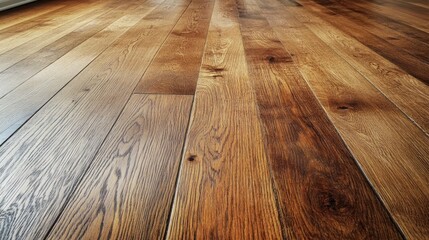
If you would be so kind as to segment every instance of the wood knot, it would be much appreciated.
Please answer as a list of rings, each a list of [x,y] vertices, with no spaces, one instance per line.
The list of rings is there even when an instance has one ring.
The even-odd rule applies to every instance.
[[[270,63],[274,63],[276,61],[275,57],[271,56],[268,56],[267,59]]]
[[[337,109],[344,110],[346,110],[350,108],[347,106],[338,106]]]
[[[192,154],[193,155],[191,155],[186,159],[189,161],[194,161],[195,160],[197,156]]]

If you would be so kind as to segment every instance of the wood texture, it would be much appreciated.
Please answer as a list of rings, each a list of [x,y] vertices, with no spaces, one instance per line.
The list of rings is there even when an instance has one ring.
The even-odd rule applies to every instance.
[[[424,0],[62,0],[40,0],[0,13],[0,239],[348,239],[429,239],[429,87],[428,83],[429,55],[429,3]]]
[[[362,26],[347,18],[328,9],[309,1],[305,0],[300,2],[309,9],[318,14],[337,28],[352,36],[382,56],[403,69],[413,76],[420,80],[427,85],[429,85],[429,76],[427,73],[427,69],[429,69],[429,62],[422,61],[403,50],[389,43],[385,40],[376,35],[374,35]]]
[[[299,66],[300,71],[307,81],[347,145],[391,214],[407,237],[419,239],[427,237],[428,222],[425,216],[429,210],[426,203],[429,201],[428,176],[429,137],[413,123],[364,78],[347,64],[295,18],[287,9],[282,9],[290,13],[286,15],[281,11],[272,10],[266,13],[270,23],[287,49],[294,54],[293,59]],[[279,18],[281,12],[283,18]]]
[[[91,12],[96,5],[94,3],[82,1],[67,8],[61,8],[52,12],[47,15],[43,15],[40,17],[33,19],[29,22],[24,22],[18,26],[13,26],[0,30],[0,54],[5,52],[33,39],[46,33],[52,28],[73,20],[81,14],[83,14],[86,12]]]
[[[81,182],[49,235],[48,239],[160,239],[164,237],[174,192],[176,179],[181,157],[181,151],[184,142],[193,96],[134,95],[129,101],[126,107],[101,148],[90,168]]]
[[[254,88],[264,129],[266,147],[282,215],[282,224],[287,231],[287,239],[305,239],[310,237],[314,239],[402,239],[401,235],[382,204],[366,181],[355,161],[328,118],[294,63],[291,56],[283,47],[255,2],[245,0],[240,5],[240,24],[247,58],[249,72]]]
[[[207,40],[207,45],[197,86],[194,106],[181,169],[167,239],[279,239],[282,235],[277,210],[262,139],[255,101],[247,74],[247,70],[234,1],[216,1]]]
[[[163,45],[142,79],[139,83],[135,91],[137,93],[185,94],[193,95],[195,91],[205,43],[214,1],[212,0],[198,0],[192,2],[175,27]]]
[[[139,14],[134,15],[126,15],[122,17],[72,50],[16,88],[0,99],[0,108],[3,114],[0,117],[0,143],[4,142],[11,135],[36,112],[53,96],[107,48],[117,39],[140,20],[145,15]],[[54,53],[59,54],[56,50]],[[63,69],[65,65],[67,68]]]
[[[137,83],[143,74],[148,64],[175,23],[187,6],[188,2],[179,2],[169,1],[160,5],[127,32],[123,38],[119,40],[95,60],[47,104],[11,138],[0,149],[0,190],[2,194],[0,200],[0,235],[7,239],[16,238],[36,239],[44,237],[60,213],[64,205],[73,191],[76,183],[88,167],[101,144],[116,120]]]
[[[322,19],[300,8],[294,8],[289,10],[315,34],[324,42],[375,86],[397,106],[423,129],[428,135],[429,131],[429,94],[429,88],[420,81],[374,52],[370,49],[350,36],[337,29]]]

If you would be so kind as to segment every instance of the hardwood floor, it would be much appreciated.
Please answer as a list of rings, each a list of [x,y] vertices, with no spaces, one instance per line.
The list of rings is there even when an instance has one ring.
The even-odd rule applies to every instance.
[[[0,13],[0,239],[352,239],[429,239],[429,2],[424,0],[122,0],[42,0]]]

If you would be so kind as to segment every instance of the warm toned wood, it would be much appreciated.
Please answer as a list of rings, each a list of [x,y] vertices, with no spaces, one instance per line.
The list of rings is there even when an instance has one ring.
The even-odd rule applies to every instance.
[[[254,88],[264,129],[266,147],[280,204],[283,227],[288,230],[288,239],[327,239],[402,239],[401,235],[388,213],[368,183],[345,145],[292,60],[290,54],[285,50],[256,4],[250,1],[246,1],[240,5],[240,22],[250,75]]]
[[[48,239],[160,239],[164,237],[174,192],[176,179],[181,157],[181,150],[183,146],[192,102],[192,96],[156,95],[134,95],[130,100],[121,116],[116,123],[76,191],[51,232]]]
[[[16,78],[22,78],[26,79],[25,77],[17,76],[23,72],[29,72],[27,69],[32,67],[41,61],[41,56],[44,61],[47,57],[47,53],[43,54],[38,50],[43,49],[46,53],[49,48],[45,48],[48,44],[52,49],[50,50],[51,54],[61,52],[67,53],[72,48],[68,48],[64,44],[53,49],[51,43],[66,42],[64,40],[65,36],[74,36],[68,40],[73,42],[75,47],[80,43],[78,34],[75,32],[80,32],[87,36],[86,38],[82,38],[82,41],[87,39],[92,34],[96,33],[98,31],[91,31],[91,28],[81,28],[91,22],[94,29],[103,29],[106,25],[97,18],[102,14],[109,12],[109,9],[99,6],[99,9],[96,9],[60,26],[49,31],[45,34],[23,44],[0,55],[0,73],[25,58],[36,52],[38,57],[37,62],[34,59],[31,64],[27,60],[22,62],[23,67],[19,70],[15,72],[13,76]],[[0,91],[0,97],[6,91],[2,88]],[[10,81],[2,81],[0,76],[0,84],[4,82],[8,83]],[[61,41],[56,42],[56,41],[61,38]],[[111,18],[112,22],[115,19]],[[43,67],[39,68],[43,70]],[[48,64],[44,66],[50,65]]]
[[[44,239],[50,234],[51,239],[109,238],[124,239],[369,239],[428,239],[429,185],[429,91],[427,70],[429,62],[428,4],[425,0],[99,0],[40,0],[0,14],[0,171],[0,239]],[[160,94],[134,94],[141,92]],[[191,125],[185,130],[188,119]]]
[[[370,33],[384,40],[390,44],[394,46],[399,50],[405,51],[414,56],[420,60],[424,62],[429,62],[429,44],[425,41],[423,42],[408,36],[408,35],[402,33],[396,29],[392,29],[382,24],[387,19],[380,19],[380,20],[376,17],[371,17],[371,15],[368,15],[366,11],[358,6],[350,4],[339,4],[334,0],[330,4],[325,7],[335,13],[345,17],[355,23],[359,21],[359,25],[363,29],[367,30]],[[316,0],[319,2],[321,0]],[[429,36],[429,34],[425,35]]]
[[[52,99],[0,148],[0,213],[2,221],[0,231],[6,239],[12,238],[39,239],[45,236],[59,214],[78,181],[91,162],[98,149],[123,108],[134,88],[158,49],[188,4],[188,1],[180,2],[168,0],[145,17],[95,60]],[[153,5],[160,3],[151,1]]]
[[[3,11],[0,17],[0,30],[32,19],[49,13],[66,6],[53,1],[46,4],[40,4],[40,1],[37,5],[36,3],[24,5],[19,8],[10,9],[7,11]]]
[[[73,20],[82,14],[93,11],[93,8],[98,5],[90,2],[80,2],[70,6],[56,10],[52,12],[45,16],[43,15],[40,17],[33,19],[29,22],[25,22],[21,24],[16,25],[0,30],[0,54],[5,52],[46,33],[53,27],[56,27]]]
[[[337,28],[353,37],[380,55],[397,65],[410,74],[423,82],[427,85],[429,85],[429,76],[427,73],[427,69],[429,69],[429,63],[421,60],[389,43],[385,40],[369,32],[366,28],[339,14],[336,14],[327,8],[308,0],[300,0],[301,3],[308,9],[321,16],[322,17]]]
[[[305,78],[337,129],[387,208],[402,230],[408,238],[421,239],[427,238],[429,226],[427,218],[429,197],[428,179],[429,137],[415,125],[364,78],[347,64],[311,32],[296,20],[291,12],[282,7],[282,11],[270,10],[267,14],[269,21],[286,48],[293,53],[293,59],[298,64],[300,71]]]
[[[377,54],[350,36],[337,29],[322,19],[300,8],[288,9],[314,33],[338,54],[371,82],[387,97],[407,115],[411,118],[427,133],[429,133],[429,87],[422,83],[393,64]]]
[[[192,116],[183,159],[167,237],[169,239],[281,239],[282,235],[267,160],[265,154],[255,101],[247,74],[247,70],[237,17],[236,8],[233,1],[216,1],[209,30],[205,53],[197,86]]]
[[[35,75],[0,99],[0,143],[5,141],[12,134],[53,96],[107,48],[119,37],[140,20],[144,15],[145,10],[139,14],[127,15],[119,19],[72,50],[40,72]],[[148,7],[146,14],[153,8]],[[13,84],[12,78],[8,80]]]
[[[193,95],[195,91],[205,43],[214,1],[212,0],[194,0],[183,15],[163,45],[142,79],[139,83],[135,91],[137,93],[152,93],[175,94],[189,94]]]
[[[371,10],[372,11],[386,16],[393,19],[396,19],[404,23],[419,29],[428,33],[429,33],[429,26],[427,23],[427,21],[423,20],[414,13],[415,14],[410,14],[400,10],[387,6],[376,4],[374,4],[369,1],[364,1],[358,0],[353,3]]]
[[[73,63],[74,59],[80,59],[75,63],[81,66],[85,63],[89,63],[127,29],[126,26],[120,27],[106,28],[119,18],[125,16],[132,15],[132,12],[125,12],[128,10],[137,8],[131,1],[129,5],[124,5],[113,11],[109,11],[105,8],[106,13],[94,19],[85,25],[75,30],[71,31],[66,35],[37,51],[37,46],[50,40],[50,37],[43,37],[35,39],[36,43],[31,42],[24,44],[1,55],[0,60],[5,60],[0,66],[7,65],[18,60],[19,62],[0,73],[0,83],[2,87],[0,90],[0,97],[3,97],[11,91],[32,77],[38,77],[34,75],[61,58]],[[146,13],[152,8],[143,7],[136,10],[141,10],[140,14]],[[20,61],[22,57],[32,51],[36,51]],[[76,74],[84,67],[75,69]],[[78,52],[79,58],[72,54]],[[79,57],[86,54],[85,59]],[[68,69],[72,69],[72,65],[68,65]],[[51,65],[49,69],[56,68]],[[60,77],[67,78],[64,74]],[[72,55],[72,58],[66,55],[64,54]],[[55,80],[60,84],[62,81]],[[55,73],[62,74],[56,70]],[[115,29],[120,29],[116,33]],[[44,72],[49,71],[45,69]]]

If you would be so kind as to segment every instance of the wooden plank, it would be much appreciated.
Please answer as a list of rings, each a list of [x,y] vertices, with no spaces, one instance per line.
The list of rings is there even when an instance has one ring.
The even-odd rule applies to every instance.
[[[66,6],[57,2],[51,2],[43,4],[37,3],[37,5],[34,3],[25,5],[19,8],[10,9],[7,11],[3,11],[0,17],[0,30],[32,19],[51,12]]]
[[[121,33],[125,32],[126,28],[116,32],[108,32],[115,29],[105,29],[115,21],[125,15],[129,15],[133,12],[126,13],[127,10],[133,9],[132,11],[137,12],[139,8],[134,4],[129,3],[112,12],[105,8],[106,13],[81,27],[72,31],[59,39],[28,56],[10,67],[6,70],[0,73],[0,83],[2,87],[0,90],[0,98],[4,96],[51,64],[61,58],[67,58],[66,53],[80,51],[86,46],[88,52],[87,61],[89,63],[93,54],[89,54],[90,52],[95,53],[94,57],[100,53],[107,47],[106,43],[112,43]],[[31,43],[22,45],[0,56],[0,60],[4,60],[4,64],[0,65],[8,65],[12,62],[18,60],[35,49],[31,48],[38,45]],[[96,38],[105,39],[96,45]],[[43,36],[42,44],[50,38]],[[142,8],[141,14],[147,13],[147,9]],[[85,63],[84,58],[77,63]],[[110,33],[112,36],[106,36]],[[100,33],[104,29],[106,30]]]
[[[429,85],[429,76],[426,72],[429,67],[429,63],[421,60],[389,43],[385,40],[369,32],[361,26],[341,15],[337,15],[328,9],[324,7],[307,0],[300,0],[299,2],[308,9],[317,14],[324,19],[328,21],[337,28],[355,38],[360,42],[398,66],[427,85]]]
[[[334,27],[327,22],[303,9],[297,8],[288,9],[302,22],[315,34],[324,42],[372,83],[387,97],[427,133],[429,134],[429,88],[424,84],[399,68],[353,38]]]
[[[85,25],[91,22],[93,26],[101,25],[101,29],[104,28],[102,23],[95,20],[101,15],[109,11],[107,7],[106,8],[99,6],[100,8],[88,13],[78,17],[72,21],[68,22],[65,24],[58,27],[54,28],[43,35],[33,39],[30,41],[20,45],[15,48],[8,51],[0,55],[0,73],[18,62],[43,48],[48,45],[49,45]],[[79,40],[76,36],[75,42],[79,43]],[[34,66],[31,63],[27,68]],[[2,95],[0,89],[0,97]],[[60,51],[64,48],[59,48]],[[84,29],[80,29],[81,31]]]
[[[282,215],[282,225],[288,232],[287,239],[369,239],[403,239],[388,213],[366,180],[349,151],[292,60],[291,54],[286,51],[255,3],[250,1],[246,1],[240,5],[240,22],[250,75],[259,107],[260,117],[264,125],[265,141],[277,194]]]
[[[429,236],[429,223],[427,219],[429,196],[429,163],[429,137],[415,125],[363,77],[331,50],[309,30],[295,19],[293,14],[286,8],[282,8],[280,12],[273,10],[266,13],[268,20],[284,45],[293,55],[293,59],[298,65],[301,72],[349,148],[385,205],[407,238],[423,239]]]
[[[54,27],[62,25],[86,13],[93,11],[93,8],[98,5],[87,1],[85,2],[80,2],[57,10],[49,13],[49,15],[38,18],[33,19],[31,22],[15,25],[2,30],[0,30],[0,54],[8,51],[20,45],[46,33]]]
[[[102,31],[96,34],[35,75],[0,99],[0,144],[5,141],[51,98],[98,56],[131,27],[137,23],[144,15],[140,14],[134,15],[127,15],[117,20]],[[153,8],[148,7],[146,14]]]
[[[324,6],[333,12],[337,14],[345,17],[354,23],[359,22],[358,26],[362,29],[366,30],[370,33],[384,40],[402,51],[406,51],[407,52],[418,59],[424,62],[429,62],[429,46],[426,40],[424,42],[414,39],[406,34],[402,34],[401,32],[396,29],[392,29],[378,22],[386,20],[375,17],[371,17],[371,15],[367,14],[366,9],[361,8],[358,6],[353,5],[349,3],[338,4],[334,1],[327,4],[329,5]],[[321,2],[321,0],[316,0],[317,2]]]
[[[390,7],[382,5],[376,4],[371,3],[367,1],[360,1],[358,0],[353,2],[355,4],[366,8],[371,10],[372,11],[386,16],[393,19],[396,19],[404,23],[414,27],[423,31],[427,33],[429,33],[429,27],[427,23],[428,22],[421,19],[423,18],[418,17],[414,14],[410,14],[400,10],[394,9]]]
[[[164,237],[168,218],[173,198],[178,171],[192,102],[192,96],[162,95],[133,95],[100,150],[70,201],[53,228],[48,239],[160,239]]]
[[[232,0],[216,1],[209,30],[205,53],[197,86],[190,128],[185,145],[185,152],[179,176],[177,189],[167,236],[168,239],[282,239],[282,234],[266,156],[254,97],[247,74],[247,68],[237,18],[236,6]]]
[[[157,8],[145,17],[95,60],[54,97],[0,148],[0,214],[2,221],[0,232],[4,238],[27,239],[40,239],[46,235],[73,191],[76,183],[82,176],[125,105],[134,88],[158,49],[186,7],[188,2],[177,2],[170,0],[164,3],[151,1],[151,4],[161,4]]]
[[[190,6],[181,18],[163,45],[142,79],[139,83],[135,91],[137,93],[153,93],[176,94],[194,94],[196,86],[209,24],[214,2],[213,0],[197,0],[192,2]]]

